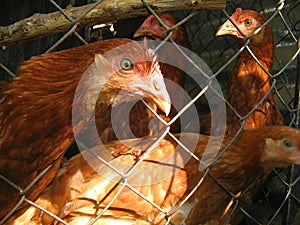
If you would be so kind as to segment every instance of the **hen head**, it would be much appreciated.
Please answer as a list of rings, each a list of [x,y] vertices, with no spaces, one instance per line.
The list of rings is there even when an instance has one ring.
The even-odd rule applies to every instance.
[[[300,130],[294,128],[274,126],[265,129],[269,129],[269,137],[265,137],[265,145],[264,149],[263,160],[264,164],[270,166],[271,168],[282,167],[287,166],[293,164],[300,164]]]
[[[266,20],[265,19],[262,15],[255,11],[249,10],[242,10],[241,8],[237,8],[230,18],[235,24],[235,25],[228,19],[224,24],[219,27],[216,33],[216,36],[227,35],[231,35],[236,38],[241,40],[245,40],[245,38],[251,35],[263,25]],[[258,44],[261,44],[264,40],[266,36],[272,36],[272,32],[271,35],[268,31],[272,29],[268,23],[267,25],[254,35],[251,37],[251,41],[252,41]],[[238,26],[239,30],[237,28]]]
[[[134,38],[137,38],[146,36],[154,39],[155,40],[164,40],[168,35],[170,31],[172,31],[172,38],[176,43],[185,47],[189,47],[188,44],[187,38],[185,34],[185,32],[182,26],[179,26],[173,29],[169,31],[158,21],[154,15],[150,15],[139,28],[138,28],[134,34]],[[159,15],[159,17],[168,28],[171,28],[179,22],[175,17],[170,14],[167,13]]]
[[[164,112],[168,115],[171,107],[170,98],[163,80],[161,72],[153,50],[147,48],[147,40],[144,41],[144,46],[138,42],[132,42],[112,49],[104,54],[99,54],[95,55],[94,61],[86,73],[86,79],[83,83],[83,87],[89,87],[89,92],[84,94],[87,99],[94,99],[86,102],[95,102],[95,98],[99,98],[96,103],[102,104],[117,105],[126,102],[147,98],[151,100]]]

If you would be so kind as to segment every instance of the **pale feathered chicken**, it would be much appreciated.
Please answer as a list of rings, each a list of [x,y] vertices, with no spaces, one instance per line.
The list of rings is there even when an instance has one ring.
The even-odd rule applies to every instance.
[[[190,153],[180,146],[171,138],[162,140],[153,150],[148,150],[155,138],[116,141],[104,146],[97,146],[91,150],[92,154],[87,151],[69,160],[53,183],[40,197],[36,202],[45,209],[60,217],[69,224],[87,224],[93,221],[97,224],[169,224],[168,221],[173,224],[209,224],[220,225],[224,223],[230,214],[236,202],[232,200],[234,196],[239,197],[239,204],[243,205],[260,187],[273,168],[287,166],[295,163],[300,165],[300,133],[298,129],[281,126],[271,126],[262,128],[243,130],[225,152],[221,153],[224,147],[232,140],[232,136],[218,137],[211,137],[190,133],[183,133],[175,135],[197,157],[191,157]],[[56,220],[32,206],[23,215],[11,219],[10,224],[51,224]],[[105,166],[103,162],[96,158],[93,154],[98,155],[112,167]],[[221,157],[215,162],[216,157]],[[143,161],[138,161],[145,157]]]
[[[18,71],[18,76],[6,87],[3,94],[4,98],[0,105],[0,174],[26,192],[22,193],[0,178],[0,219],[6,216],[15,205],[21,200],[22,196],[34,201],[57,174],[63,154],[74,139],[73,131],[78,134],[87,127],[90,118],[93,122],[95,108],[95,114],[98,132],[101,136],[104,129],[111,125],[110,110],[121,103],[140,99],[145,97],[154,102],[164,111],[168,114],[170,110],[170,99],[163,81],[162,76],[153,51],[130,39],[114,39],[112,40],[102,41],[58,52],[46,54],[34,57],[23,64]],[[52,163],[52,167],[27,190],[28,185]]]

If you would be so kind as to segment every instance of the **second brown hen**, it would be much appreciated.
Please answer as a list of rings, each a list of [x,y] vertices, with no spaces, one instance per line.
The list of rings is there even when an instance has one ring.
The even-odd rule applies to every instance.
[[[236,63],[230,75],[227,86],[225,98],[232,107],[227,106],[227,133],[232,134],[236,133],[244,121],[244,129],[254,128],[273,125],[284,125],[284,120],[276,104],[271,88],[271,79],[267,72],[271,74],[272,70],[272,63],[274,48],[272,29],[269,23],[254,34],[255,31],[263,25],[266,21],[262,15],[255,11],[238,8],[231,17],[232,20],[239,29],[239,31],[228,19],[224,24],[220,26],[216,34],[217,36],[226,35],[232,35],[243,46],[246,40],[250,37],[250,41],[248,47],[260,63],[261,67],[258,63],[247,49],[244,49],[239,55]],[[211,130],[211,116],[218,118],[218,115],[226,112],[216,110],[210,114],[206,115],[201,118],[201,132],[205,134],[212,132],[216,134],[216,132]],[[235,109],[235,113],[231,108]]]
[[[147,37],[158,41],[162,41],[167,38],[169,32],[173,32],[171,37],[177,45],[182,46],[186,48],[190,48],[190,43],[184,28],[182,25],[178,26],[176,28],[170,29],[180,21],[172,15],[167,13],[159,15],[159,17],[162,21],[170,30],[169,31],[156,19],[154,15],[150,15],[144,22],[136,31],[134,34],[134,38]],[[172,65],[162,63],[160,64],[162,73],[165,78],[169,79],[174,82],[183,87],[184,81],[184,72],[180,70]],[[164,60],[168,59],[173,62],[175,66],[181,66],[185,63],[184,58],[179,52],[165,51],[160,51],[158,48],[158,54],[160,58]]]

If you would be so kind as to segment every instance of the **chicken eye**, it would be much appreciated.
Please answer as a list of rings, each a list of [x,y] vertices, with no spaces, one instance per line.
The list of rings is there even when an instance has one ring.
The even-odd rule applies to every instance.
[[[244,24],[248,26],[252,25],[252,20],[250,19],[246,19],[244,23],[246,23]]]
[[[283,142],[284,147],[289,148],[293,147],[294,146],[292,141],[287,139],[284,139]]]
[[[123,58],[120,62],[120,66],[122,70],[128,71],[132,71],[134,67],[134,66],[133,62],[129,59],[127,58]]]

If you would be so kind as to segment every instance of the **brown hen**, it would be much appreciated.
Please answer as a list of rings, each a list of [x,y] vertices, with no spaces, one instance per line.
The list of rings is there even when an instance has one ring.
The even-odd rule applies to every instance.
[[[150,15],[144,22],[136,31],[134,34],[134,38],[148,37],[158,41],[162,41],[167,38],[169,32],[173,32],[171,37],[176,44],[182,46],[186,48],[190,48],[190,43],[186,33],[183,26],[178,26],[175,28],[168,30],[156,19],[154,15]],[[168,79],[182,86],[183,86],[184,82],[184,74],[181,70],[171,65],[163,63],[160,63],[161,68],[163,76]],[[159,59],[168,59],[176,65],[181,66],[184,62],[184,58],[179,52],[161,51],[158,50]],[[170,14],[167,13],[159,15],[159,17],[164,23],[168,28],[172,28],[174,26],[179,22],[177,18]]]
[[[231,136],[219,137],[211,137],[190,133],[183,133],[175,135],[185,146],[190,152],[184,148],[171,138],[162,140],[154,149],[149,149],[156,139],[152,138],[116,141],[104,146],[98,146],[71,159],[66,163],[63,169],[52,185],[40,197],[36,203],[61,218],[69,224],[86,224],[93,221],[97,224],[202,224],[218,225],[224,224],[236,204],[243,206],[261,185],[273,168],[287,166],[295,163],[300,165],[300,133],[298,129],[281,126],[272,126],[242,131],[224,153],[223,150],[233,138]],[[11,220],[9,224],[25,222],[29,221],[33,224],[51,224],[54,219],[32,206],[22,215]],[[109,167],[93,155],[99,156],[108,163]],[[195,157],[190,157],[192,151]]]
[[[254,128],[273,125],[284,125],[284,120],[276,104],[271,88],[271,78],[265,71],[271,74],[272,70],[272,62],[274,47],[272,30],[269,24],[265,25],[259,32],[253,33],[266,22],[265,18],[256,11],[246,10],[238,8],[230,18],[240,30],[238,30],[228,19],[224,24],[220,26],[216,34],[217,36],[224,35],[230,35],[237,39],[242,46],[250,38],[248,46],[251,51],[259,61],[262,67],[258,63],[251,54],[248,49],[244,49],[239,55],[235,66],[230,75],[227,86],[225,97],[235,112],[227,105],[227,133],[232,134],[236,133],[240,128],[242,124],[242,120],[236,114],[243,118],[244,125],[244,129]],[[200,119],[201,127],[201,133],[207,134],[211,132],[215,134],[219,132],[211,131],[211,116],[218,118],[219,114],[224,112],[217,110],[209,114],[204,116]]]
[[[74,140],[73,127],[76,134],[89,126],[89,120],[93,121],[93,117],[96,103],[96,121],[102,121],[97,128],[100,134],[107,126],[111,126],[109,114],[110,109],[121,103],[140,99],[146,97],[152,100],[164,111],[168,113],[170,109],[170,100],[158,65],[152,50],[147,49],[138,43],[128,39],[115,39],[102,41],[62,51],[34,57],[23,64],[18,71],[18,76],[5,88],[4,97],[0,106],[0,172],[1,176],[0,183],[0,218],[4,218],[23,196],[34,201],[38,196],[57,174],[63,154],[67,148]],[[17,185],[21,190],[13,187],[8,182],[4,181],[2,176]],[[46,172],[41,178],[37,178],[42,172]],[[37,179],[33,185],[27,186]]]

